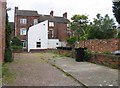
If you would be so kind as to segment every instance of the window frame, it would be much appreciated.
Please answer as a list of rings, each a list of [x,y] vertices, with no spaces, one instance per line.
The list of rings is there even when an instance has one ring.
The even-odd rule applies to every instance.
[[[54,27],[54,22],[49,22],[49,27]]]
[[[25,28],[20,28],[20,35],[27,35],[27,29]],[[22,31],[25,30],[25,33]]]
[[[34,25],[38,24],[38,19],[34,19],[34,24],[33,22]]]
[[[23,48],[27,48],[27,41],[25,40],[20,41],[22,42],[22,46]]]
[[[23,18],[20,19],[20,24],[27,24],[27,19]]]
[[[54,29],[53,28],[49,28],[49,33],[51,31],[52,36],[51,36],[53,39],[54,35]]]

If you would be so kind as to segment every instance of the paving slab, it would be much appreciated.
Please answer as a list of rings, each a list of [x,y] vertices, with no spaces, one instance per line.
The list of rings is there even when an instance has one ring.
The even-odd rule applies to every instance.
[[[118,76],[118,71],[117,69],[113,69],[103,66],[87,62],[76,62],[74,58],[66,57],[56,57],[52,58],[52,57],[50,58],[43,58],[45,59],[49,61],[49,62],[54,64],[64,70],[64,71],[69,73],[81,82],[87,86],[118,86],[118,78],[119,74]]]

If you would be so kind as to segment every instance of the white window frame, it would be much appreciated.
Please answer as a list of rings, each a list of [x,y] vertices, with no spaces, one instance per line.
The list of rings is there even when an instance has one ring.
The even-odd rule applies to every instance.
[[[71,27],[70,26],[70,24],[67,24],[67,28]]]
[[[52,31],[52,37],[54,37],[54,29],[52,28],[50,28],[49,31]]]
[[[27,48],[27,41],[26,40],[22,40],[22,44],[23,48]]]
[[[54,22],[49,22],[49,27],[54,27]]]
[[[20,31],[20,35],[26,35],[27,33],[27,29],[25,28],[21,28]]]
[[[27,24],[27,19],[20,19],[20,24]]]
[[[38,19],[34,19],[34,25],[38,24]]]

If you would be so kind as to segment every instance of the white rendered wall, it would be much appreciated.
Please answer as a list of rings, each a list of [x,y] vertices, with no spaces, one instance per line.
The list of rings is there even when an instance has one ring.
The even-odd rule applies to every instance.
[[[58,39],[48,39],[48,48],[51,49],[55,49],[56,47],[60,47],[61,45],[61,41],[60,43]],[[58,42],[58,46],[57,44]]]
[[[42,22],[29,28],[28,35],[28,51],[29,53],[30,49],[47,49],[48,47],[48,21],[43,21],[45,22]],[[41,42],[41,48],[37,48],[36,46],[36,42]]]

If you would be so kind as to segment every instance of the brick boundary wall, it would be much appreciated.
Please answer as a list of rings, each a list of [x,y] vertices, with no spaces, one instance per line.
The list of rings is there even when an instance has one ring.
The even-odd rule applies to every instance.
[[[0,59],[3,63],[4,61],[4,57],[5,43],[5,25],[6,21],[5,23],[6,19],[6,0],[0,0]]]
[[[112,52],[118,50],[120,50],[120,39],[116,38],[112,38],[114,39],[103,39],[97,40],[99,39],[94,39],[83,41],[80,42],[76,44],[76,47],[85,47],[89,49],[94,52],[108,52],[106,51]]]
[[[117,69],[115,68],[120,69],[120,56],[111,55],[99,54],[94,54],[92,55],[91,56],[91,57],[89,61],[90,62],[97,64],[103,65],[113,68]]]
[[[90,57],[88,62],[94,63],[97,64],[106,66],[111,68],[120,69],[120,56],[111,55],[101,54],[92,54],[91,57]],[[59,49],[54,52],[57,54],[67,56],[74,58],[75,58],[75,52],[73,52],[70,50],[59,50]]]

